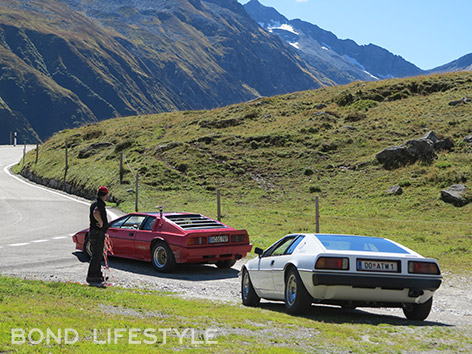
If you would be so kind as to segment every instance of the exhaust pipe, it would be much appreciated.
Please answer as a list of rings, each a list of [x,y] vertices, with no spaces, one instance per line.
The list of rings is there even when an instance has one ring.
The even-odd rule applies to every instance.
[[[423,295],[424,293],[425,292],[421,289],[410,289],[408,293],[408,296],[411,297],[418,297]]]

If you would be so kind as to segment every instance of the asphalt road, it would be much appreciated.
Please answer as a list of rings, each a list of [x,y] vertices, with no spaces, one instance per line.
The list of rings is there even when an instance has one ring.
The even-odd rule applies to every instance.
[[[0,146],[0,274],[7,275],[34,276],[40,273],[44,276],[47,272],[53,278],[60,276],[65,279],[68,274],[78,281],[85,278],[87,267],[86,262],[81,262],[75,253],[71,235],[88,225],[88,210],[90,201],[78,198],[31,183],[11,173],[9,168],[21,159],[23,152],[23,146]]]

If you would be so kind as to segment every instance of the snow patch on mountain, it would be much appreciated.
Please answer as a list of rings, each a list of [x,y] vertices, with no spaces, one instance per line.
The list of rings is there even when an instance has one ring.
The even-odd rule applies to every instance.
[[[299,33],[295,31],[293,27],[291,25],[287,24],[279,24],[277,27],[273,26],[267,27],[268,31],[272,33],[272,32],[274,29],[287,31],[292,33],[296,35],[299,35]]]

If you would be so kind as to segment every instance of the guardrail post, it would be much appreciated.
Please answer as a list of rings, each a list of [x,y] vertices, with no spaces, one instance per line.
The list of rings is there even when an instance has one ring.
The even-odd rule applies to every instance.
[[[36,144],[36,153],[35,164],[39,163],[38,162],[39,152],[39,144]]]
[[[319,211],[319,198],[317,195],[315,198],[315,204],[316,222],[316,233],[319,233],[320,231],[320,223],[319,216],[320,218]]]

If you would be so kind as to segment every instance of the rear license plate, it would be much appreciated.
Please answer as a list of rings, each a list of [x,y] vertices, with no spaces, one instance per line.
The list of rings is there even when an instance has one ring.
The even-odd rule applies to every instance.
[[[399,272],[398,262],[392,261],[388,261],[366,260],[357,260],[357,270],[360,271],[364,271],[387,272]]]
[[[220,236],[210,236],[208,239],[208,243],[223,243],[228,242],[229,238],[228,235],[224,235]]]

